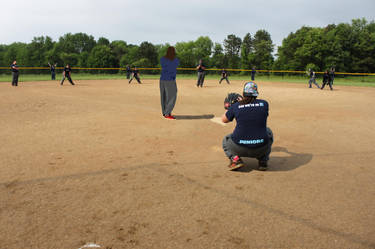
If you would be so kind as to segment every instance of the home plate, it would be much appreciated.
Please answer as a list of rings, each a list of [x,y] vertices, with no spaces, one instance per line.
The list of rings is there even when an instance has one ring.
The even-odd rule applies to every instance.
[[[209,120],[217,124],[224,126],[226,126],[226,124],[222,122],[221,118],[219,117],[215,117]]]

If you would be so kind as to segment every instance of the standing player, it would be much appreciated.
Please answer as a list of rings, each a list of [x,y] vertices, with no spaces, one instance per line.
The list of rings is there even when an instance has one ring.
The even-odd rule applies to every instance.
[[[267,127],[267,120],[269,108],[268,102],[257,98],[258,95],[257,86],[254,82],[248,82],[244,84],[243,95],[243,99],[238,102],[231,105],[227,111],[222,117],[222,122],[227,123],[236,119],[236,126],[234,132],[224,137],[223,142],[223,148],[226,155],[230,160],[229,169],[232,170],[244,166],[241,157],[249,157],[258,159],[259,170],[267,170],[269,156],[271,152],[271,148],[273,141],[273,135],[271,129]]]
[[[205,76],[205,70],[206,68],[202,62],[201,58],[199,61],[199,63],[196,68],[198,72],[197,88],[198,86],[203,87],[204,80]]]
[[[316,77],[315,72],[311,69],[309,69],[309,78],[310,76],[309,83],[309,88],[312,88],[312,83],[315,85],[319,88],[321,87],[316,83]]]
[[[323,83],[321,89],[322,91],[327,83],[332,91],[333,90],[332,85],[332,83],[330,79],[329,71],[327,70],[326,70],[323,75]]]
[[[221,84],[222,80],[224,80],[225,79],[227,83],[227,84],[231,84],[230,83],[228,79],[228,75],[227,71],[223,68],[221,72],[221,80],[220,78],[219,84]]]
[[[131,69],[129,65],[127,65],[126,70],[126,78],[129,79],[130,79],[131,71]]]
[[[63,72],[63,77],[61,82],[60,85],[63,85],[63,83],[66,77],[67,79],[68,77],[68,81],[72,84],[70,85],[75,85],[72,80],[71,77],[71,69],[69,65],[70,64],[67,64],[64,69]]]
[[[334,81],[335,75],[335,69],[336,68],[332,67],[329,72],[329,77],[330,85],[332,86]]]
[[[136,79],[139,84],[141,84],[141,82],[139,76],[139,71],[135,66],[132,71],[132,76],[130,80],[129,81],[129,85],[133,79],[134,78]]]
[[[17,65],[16,59],[11,66],[12,76],[12,86],[18,86],[18,85],[19,69]]]
[[[172,114],[173,109],[175,105],[177,97],[177,89],[176,80],[177,68],[179,64],[179,60],[176,57],[175,47],[168,47],[166,55],[160,59],[160,63],[162,68],[160,79],[160,90],[161,104],[162,112],[163,116],[167,119],[176,119]]]
[[[256,68],[257,67],[253,67],[251,73],[251,80],[254,81],[255,80]]]
[[[50,66],[51,75],[51,79],[54,80],[55,80],[55,69],[57,65],[57,63],[53,64],[50,64],[48,61],[49,68]]]

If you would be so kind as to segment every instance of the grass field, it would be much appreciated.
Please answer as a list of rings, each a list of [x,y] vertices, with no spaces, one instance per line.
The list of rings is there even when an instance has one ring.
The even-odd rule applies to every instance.
[[[344,78],[340,77],[336,77],[334,84],[336,85],[351,86],[358,86],[375,87],[375,76],[348,76]],[[265,82],[263,81],[272,82],[299,83],[307,84],[309,78],[302,75],[290,76],[283,76],[259,74],[256,77],[256,81]],[[73,80],[97,80],[120,79],[124,79],[126,78],[124,74],[96,74],[80,73],[74,74],[73,72],[72,76]],[[26,74],[24,75],[20,74],[19,81],[23,82],[38,81],[47,81],[51,80],[50,74]],[[242,75],[232,75],[234,76],[229,76],[229,80],[239,80],[246,81],[250,80],[250,76]],[[195,79],[197,75],[193,74],[179,74],[177,79]],[[11,82],[11,75],[4,74],[0,74],[0,82]],[[160,75],[145,74],[141,74],[141,78],[148,79],[158,79]],[[216,79],[219,80],[220,76],[211,72],[205,77],[212,80]],[[56,77],[59,81],[61,79],[61,75],[58,73]],[[317,78],[317,82],[321,85],[321,78]]]
[[[202,88],[197,88],[194,80],[179,78],[177,103],[174,110],[177,120],[166,120],[161,114],[158,79],[144,79],[142,84],[128,84],[122,80],[76,80],[76,85],[59,86],[57,82],[46,81],[23,83],[16,87],[0,83],[0,248],[55,249],[77,249],[90,242],[100,245],[102,249],[144,248],[196,249],[223,248],[245,249],[250,248],[375,248],[375,189],[374,110],[375,88],[334,85],[334,91],[308,88],[303,84],[264,81],[259,84],[260,98],[267,100],[271,106],[267,125],[273,130],[274,138],[268,171],[257,171],[257,159],[245,158],[246,167],[239,171],[228,171],[228,161],[221,146],[223,137],[233,131],[235,123],[224,124],[216,121],[224,113],[223,100],[228,92],[241,92],[244,80],[233,80],[229,86],[209,77]]]

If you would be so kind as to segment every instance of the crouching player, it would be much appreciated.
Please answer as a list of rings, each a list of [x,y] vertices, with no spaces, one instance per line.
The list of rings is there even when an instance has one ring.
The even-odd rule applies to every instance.
[[[225,136],[223,140],[223,148],[225,153],[230,160],[229,169],[231,170],[239,168],[244,166],[241,157],[257,158],[259,162],[259,170],[267,170],[269,156],[271,152],[271,148],[273,141],[273,135],[271,129],[267,127],[267,120],[269,107],[268,102],[257,98],[258,95],[257,86],[254,82],[248,82],[244,85],[243,94],[243,99],[238,102],[231,105],[224,115],[222,116],[222,120],[225,124],[236,119],[236,126],[233,133]]]

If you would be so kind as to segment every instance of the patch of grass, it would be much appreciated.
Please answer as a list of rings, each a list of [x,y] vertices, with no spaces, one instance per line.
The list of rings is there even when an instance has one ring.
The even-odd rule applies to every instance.
[[[375,76],[351,76],[345,77],[339,76],[335,78],[334,85],[353,86],[358,86],[375,87]],[[274,75],[258,74],[256,77],[256,82],[276,82],[295,83],[308,84],[308,77],[304,75],[287,75],[289,76]],[[125,74],[99,74],[77,73],[72,73],[72,80],[100,80],[121,79],[126,80]],[[50,74],[23,74],[21,73],[19,77],[19,82],[42,81],[47,81],[51,80]],[[250,75],[244,75],[234,74],[229,76],[229,80],[235,80],[250,81]],[[178,74],[176,79],[188,79],[195,80],[197,76],[194,74]],[[141,79],[159,79],[160,75],[156,74],[140,74]],[[0,74],[0,82],[11,82],[12,76],[9,74]],[[215,79],[219,81],[220,75],[216,73],[209,72],[206,76],[206,79]],[[56,74],[56,81],[61,80],[61,74]],[[321,85],[322,80],[318,74],[317,82]]]

